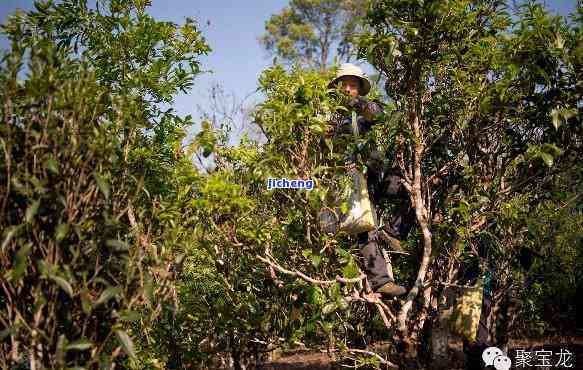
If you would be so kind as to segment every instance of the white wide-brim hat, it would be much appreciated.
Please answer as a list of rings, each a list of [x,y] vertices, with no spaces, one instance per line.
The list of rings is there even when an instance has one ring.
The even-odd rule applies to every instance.
[[[361,69],[361,68],[351,63],[344,63],[339,67],[335,78],[328,84],[328,88],[334,88],[338,82],[341,77],[348,76],[352,76],[357,77],[361,82],[362,88],[359,95],[365,96],[370,90],[371,86],[369,80]]]

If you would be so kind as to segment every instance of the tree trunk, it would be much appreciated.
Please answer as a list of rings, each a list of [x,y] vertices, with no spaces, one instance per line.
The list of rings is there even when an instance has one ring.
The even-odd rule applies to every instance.
[[[453,243],[453,249],[452,253],[447,260],[447,275],[442,278],[446,281],[440,295],[434,299],[435,310],[437,314],[432,326],[430,342],[431,350],[431,365],[437,369],[447,369],[450,365],[451,359],[449,359],[447,354],[450,336],[449,321],[453,313],[456,296],[455,288],[448,286],[453,282],[455,277],[458,273],[458,269],[455,268],[455,261],[460,253],[460,249],[458,245],[459,240]]]
[[[416,355],[413,339],[408,330],[408,320],[415,300],[422,289],[426,289],[425,285],[426,277],[429,269],[432,247],[432,236],[429,224],[429,213],[422,195],[422,183],[423,175],[421,169],[421,161],[424,149],[424,145],[421,131],[419,114],[415,108],[416,104],[411,104],[412,109],[409,114],[409,120],[414,142],[412,150],[413,154],[412,159],[412,176],[404,182],[404,186],[409,192],[412,204],[415,210],[416,218],[423,236],[423,251],[420,265],[415,283],[413,287],[409,292],[397,316],[397,329],[403,343],[405,352],[409,352],[409,355]]]
[[[233,349],[231,353],[233,360],[233,366],[234,370],[242,370],[241,363],[241,358],[239,350]]]
[[[431,360],[432,366],[436,369],[447,369],[451,361],[448,357],[447,351],[450,337],[449,322],[454,309],[453,303],[455,299],[454,293],[451,288],[445,287],[442,295],[437,303],[437,316],[433,323],[430,340],[431,352]]]

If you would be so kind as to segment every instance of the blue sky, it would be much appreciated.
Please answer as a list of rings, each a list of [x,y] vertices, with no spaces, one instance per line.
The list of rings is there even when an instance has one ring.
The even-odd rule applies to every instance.
[[[213,51],[201,60],[203,68],[214,72],[199,76],[194,88],[188,95],[180,96],[176,99],[176,107],[179,112],[189,114],[197,118],[196,104],[205,105],[210,85],[217,82],[222,85],[226,93],[233,93],[237,99],[242,99],[255,91],[259,74],[271,63],[271,59],[258,43],[257,39],[264,31],[264,24],[271,14],[275,13],[287,5],[288,0],[222,0],[200,1],[176,0],[165,1],[161,0],[154,0],[149,12],[156,18],[182,23],[186,15],[198,20],[202,28],[204,35]],[[253,100],[257,96],[250,96],[249,101]]]
[[[205,106],[208,99],[208,89],[215,83],[221,84],[227,94],[233,94],[239,100],[254,92],[257,86],[258,75],[272,62],[256,39],[263,33],[265,21],[273,14],[286,6],[289,0],[219,0],[203,1],[181,0],[153,0],[149,12],[157,19],[183,23],[186,17],[192,17],[198,21],[205,37],[213,50],[209,55],[201,58],[203,70],[212,70],[212,73],[206,73],[197,77],[194,88],[187,94],[178,96],[175,101],[175,109],[183,115],[192,114],[195,119],[199,116],[197,105]],[[33,9],[33,0],[0,0],[0,18],[3,23],[7,16],[19,8],[26,10]],[[0,48],[7,48],[6,38],[1,37]],[[258,96],[250,96],[247,101],[257,100]]]
[[[217,0],[203,1],[181,0],[152,0],[153,4],[149,12],[157,19],[182,23],[187,16],[197,19],[208,42],[213,50],[208,56],[202,58],[203,69],[214,71],[197,77],[194,89],[185,95],[177,96],[174,107],[181,115],[192,114],[196,120],[199,116],[196,106],[207,106],[208,90],[212,84],[217,83],[222,85],[226,93],[234,95],[236,99],[242,99],[255,91],[259,74],[272,62],[259,45],[256,38],[264,32],[265,20],[288,4],[288,0]],[[32,9],[33,0],[0,0],[0,19],[3,23],[6,16],[18,8],[26,10]],[[576,0],[546,0],[547,7],[557,13],[566,15],[576,7]],[[4,49],[7,45],[5,38],[0,38],[0,47]],[[257,101],[260,97],[256,95],[249,97],[248,102]]]

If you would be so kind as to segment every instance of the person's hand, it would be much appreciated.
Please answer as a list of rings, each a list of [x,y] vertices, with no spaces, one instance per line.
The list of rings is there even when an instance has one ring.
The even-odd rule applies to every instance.
[[[380,118],[379,117],[383,112],[382,108],[378,103],[374,102],[370,102],[364,101],[364,103],[360,109],[360,111],[364,118],[368,121],[376,121]]]
[[[361,97],[354,97],[356,98],[352,98],[349,103],[349,106],[356,109],[360,111],[361,110],[365,107],[366,103],[367,103],[365,99]]]

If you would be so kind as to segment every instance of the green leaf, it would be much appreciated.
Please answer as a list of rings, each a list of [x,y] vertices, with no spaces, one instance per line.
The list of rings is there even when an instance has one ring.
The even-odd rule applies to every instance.
[[[18,281],[24,273],[26,267],[26,263],[32,247],[32,243],[28,243],[20,249],[14,257],[13,266],[11,276],[12,281]]]
[[[212,153],[214,148],[214,146],[210,145],[204,145],[202,154],[204,158],[205,158],[209,157]]]
[[[93,172],[93,176],[96,182],[99,189],[106,199],[109,199],[110,193],[110,187],[109,183],[106,178],[103,177],[96,172]]]
[[[56,229],[55,236],[56,241],[59,242],[63,240],[67,235],[69,231],[69,224],[63,223],[64,224],[59,224]]]
[[[575,108],[571,108],[573,109],[563,109],[561,110],[561,114],[566,123],[570,118],[571,118],[576,116],[578,113],[577,109]]]
[[[337,303],[338,308],[342,311],[348,310],[349,304],[345,298],[343,297],[342,297],[338,299],[336,303]]]
[[[120,313],[119,318],[121,321],[130,322],[138,322],[141,317],[140,313],[135,311],[131,311],[125,310],[121,312]]]
[[[53,158],[51,158],[47,160],[46,165],[47,168],[50,173],[56,174],[60,173],[59,172],[58,162]]]
[[[50,278],[52,280],[71,297],[73,297],[73,289],[70,283],[62,277],[54,275],[51,275]]]
[[[343,297],[343,294],[342,287],[339,282],[335,282],[334,284],[329,291],[331,297],[336,301],[342,297]]]
[[[342,202],[340,205],[340,210],[342,214],[347,214],[349,210],[349,206],[348,202]]]
[[[483,204],[489,203],[490,199],[486,196],[481,195],[477,197],[477,202]]]
[[[90,341],[86,339],[80,339],[71,343],[66,346],[66,350],[77,350],[82,351],[90,349],[93,347],[93,343]]]
[[[111,287],[107,288],[103,291],[98,299],[94,304],[95,307],[105,303],[111,299],[115,297],[122,292],[122,288],[118,286],[114,286],[116,287]]]
[[[1,341],[13,334],[17,332],[16,331],[14,327],[12,326],[9,327],[1,331],[0,332],[0,341]]]
[[[126,332],[121,330],[116,330],[116,334],[121,344],[123,349],[129,357],[134,358],[136,356],[133,342]]]
[[[37,268],[39,272],[43,278],[47,276],[51,273],[51,270],[50,265],[47,264],[46,261],[45,261],[41,259],[36,260]]]
[[[312,254],[311,257],[311,261],[312,265],[316,268],[320,265],[322,258],[320,255]]]
[[[560,119],[560,112],[558,108],[553,108],[551,111],[551,116],[553,125],[557,130],[559,127],[561,122]]]
[[[337,306],[335,302],[329,302],[331,303],[327,303],[322,309],[322,313],[325,315],[327,315],[329,314],[335,310]]]
[[[25,221],[28,223],[30,223],[33,219],[37,213],[40,204],[40,200],[35,200],[27,209],[25,215]]]
[[[310,286],[308,292],[307,302],[311,304],[318,305],[319,305],[323,302],[322,291],[320,287],[318,287]]]
[[[17,225],[19,226],[12,226],[8,227],[5,231],[5,235],[4,240],[0,249],[3,251],[8,245],[14,236],[20,231],[21,227],[21,225]]]
[[[148,300],[148,305],[152,304],[154,300],[154,282],[152,278],[149,274],[147,274],[144,280],[144,293],[145,295]]]
[[[548,167],[552,167],[553,165],[554,160],[553,156],[548,153],[540,151],[540,156],[541,158]]]
[[[88,315],[92,310],[92,307],[90,295],[88,294],[87,290],[85,290],[81,292],[81,299],[82,309],[84,313]]]
[[[347,265],[345,266],[344,267],[342,271],[345,278],[354,278],[358,276],[358,267],[352,258],[351,258]]]
[[[327,138],[325,139],[324,140],[324,141],[329,151],[332,152],[333,150],[333,144],[331,139]]]
[[[114,239],[111,239],[106,241],[106,245],[114,250],[119,252],[122,251],[127,251],[130,249],[129,248],[128,244],[123,241]]]

